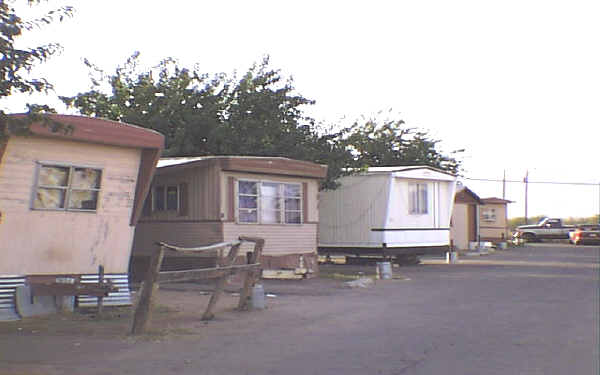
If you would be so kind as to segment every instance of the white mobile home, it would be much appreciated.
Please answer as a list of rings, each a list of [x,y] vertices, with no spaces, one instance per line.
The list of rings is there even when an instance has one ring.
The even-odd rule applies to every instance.
[[[338,189],[321,192],[319,204],[319,251],[323,254],[360,254],[376,253],[388,255],[411,255],[447,251],[450,241],[450,222],[456,185],[456,176],[428,166],[403,166],[401,167],[373,167],[360,174],[342,177]]]

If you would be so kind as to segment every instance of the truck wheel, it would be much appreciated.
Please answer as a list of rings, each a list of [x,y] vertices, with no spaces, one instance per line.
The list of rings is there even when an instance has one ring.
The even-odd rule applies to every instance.
[[[523,239],[528,242],[535,242],[537,241],[537,237],[532,233],[524,233],[523,235]]]

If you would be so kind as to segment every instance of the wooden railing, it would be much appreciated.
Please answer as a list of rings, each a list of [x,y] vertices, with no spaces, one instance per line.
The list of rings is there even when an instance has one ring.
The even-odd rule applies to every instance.
[[[161,242],[157,243],[158,247],[152,256],[141,290],[140,295],[134,315],[131,332],[133,335],[144,333],[151,317],[151,309],[153,292],[157,283],[177,282],[195,280],[216,279],[216,286],[206,310],[202,316],[201,320],[211,320],[214,316],[213,310],[225,286],[228,276],[238,273],[246,273],[237,309],[247,310],[250,290],[260,273],[260,258],[265,240],[260,238],[240,236],[238,241],[219,243],[207,246],[191,248],[184,248],[171,245]],[[224,257],[218,257],[217,267],[177,271],[170,271],[160,272],[165,251],[173,251],[187,253],[197,253],[214,251],[223,249],[230,247],[229,253]],[[233,264],[239,252],[240,247],[243,242],[254,242],[254,249],[247,260],[249,264],[237,265]]]

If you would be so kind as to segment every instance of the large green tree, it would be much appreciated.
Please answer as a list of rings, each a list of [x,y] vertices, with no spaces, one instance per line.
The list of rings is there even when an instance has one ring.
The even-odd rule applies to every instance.
[[[161,132],[166,138],[165,155],[172,156],[207,155],[215,153],[215,131],[222,122],[221,118],[225,107],[226,84],[223,75],[208,76],[193,69],[181,68],[174,59],[164,59],[154,69],[140,72],[137,67],[137,61],[139,54],[135,53],[109,77],[100,71],[102,79],[92,80],[92,90],[70,97],[61,97],[65,103],[76,108],[84,115],[101,117],[143,126]],[[107,93],[100,88],[107,83],[111,91]],[[99,72],[91,63],[87,64]]]
[[[41,27],[56,20],[61,21],[67,16],[71,16],[74,9],[68,5],[51,11],[41,18],[30,20],[24,20],[18,15],[12,5],[15,1],[0,0],[0,101],[16,93],[24,93],[29,94],[37,92],[47,92],[52,89],[52,84],[42,77],[34,77],[30,75],[33,67],[45,61],[60,50],[60,46],[55,43],[29,48],[19,47],[16,42],[22,35],[24,31],[29,31],[36,27]],[[34,121],[42,121],[47,125],[52,126],[53,131],[66,130],[59,124],[53,123],[44,117],[44,113],[53,112],[51,107],[29,104],[29,116],[18,119],[8,116],[0,107],[0,144],[6,141],[9,134],[28,134],[30,124]],[[28,5],[38,4],[40,0],[27,0]]]
[[[458,150],[445,154],[437,148],[440,141],[430,137],[427,132],[415,128],[407,127],[403,120],[393,120],[373,118],[355,122],[351,127],[344,129],[341,141],[353,154],[350,164],[353,168],[358,168],[384,166],[395,166],[426,165],[456,174],[460,172],[460,161],[453,156],[464,150]]]
[[[254,65],[239,78],[220,74],[210,76],[195,69],[182,68],[174,59],[166,59],[152,69],[139,69],[137,52],[112,74],[99,74],[104,79],[92,80],[92,90],[62,100],[86,115],[103,117],[151,128],[165,134],[167,144],[165,156],[215,155],[279,156],[325,164],[329,166],[328,178],[322,183],[322,188],[334,188],[337,177],[370,166],[389,166],[423,164],[453,172],[458,172],[459,161],[438,151],[438,141],[430,138],[426,132],[406,127],[402,120],[384,121],[370,120],[356,123],[346,128],[335,125],[324,126],[305,114],[305,108],[315,102],[297,93],[291,79],[285,79],[279,70],[271,68],[268,57]],[[100,89],[106,84],[109,90]],[[95,71],[100,70],[89,64]]]

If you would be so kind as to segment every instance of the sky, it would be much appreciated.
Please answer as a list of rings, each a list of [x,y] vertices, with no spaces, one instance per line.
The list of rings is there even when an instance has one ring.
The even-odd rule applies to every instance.
[[[502,183],[483,181],[479,179],[522,181],[528,170],[529,182],[576,182],[590,185],[556,185],[532,183],[528,185],[528,216],[583,217],[600,213],[600,33],[600,1],[509,0],[327,1],[250,1],[222,0],[213,2],[132,0],[76,1],[51,0],[22,13],[30,16],[64,4],[74,5],[75,15],[61,23],[55,22],[22,38],[25,45],[47,42],[60,42],[64,51],[36,69],[55,85],[55,95],[44,97],[13,97],[0,103],[0,108],[14,112],[23,111],[23,101],[48,102],[63,112],[56,95],[72,96],[91,88],[87,70],[82,61],[84,57],[110,73],[135,51],[140,51],[142,63],[152,66],[165,57],[176,57],[184,67],[196,64],[206,73],[244,71],[267,54],[284,76],[293,78],[298,93],[317,102],[305,111],[322,122],[343,123],[382,112],[406,121],[407,125],[428,131],[446,152],[462,148],[463,182],[481,197],[503,197]],[[509,217],[525,215],[525,188],[522,182],[507,183],[505,198],[514,201],[509,207]]]

